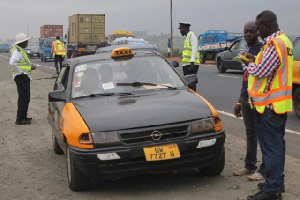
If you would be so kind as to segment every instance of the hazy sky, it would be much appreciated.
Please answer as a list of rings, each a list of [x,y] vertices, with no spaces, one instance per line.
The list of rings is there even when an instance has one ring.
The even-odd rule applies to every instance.
[[[112,33],[113,30],[146,31],[150,34],[171,33],[170,0],[68,0],[1,0],[0,7],[0,39],[4,40],[9,39],[13,39],[18,32],[29,33],[29,37],[38,38],[39,36],[40,27],[45,24],[64,25],[64,34],[67,34],[68,16],[76,14],[106,14],[106,35]],[[178,29],[178,22],[185,21],[191,23],[191,30],[198,34],[203,32],[208,29],[224,29],[230,32],[242,32],[244,23],[251,20],[255,20],[256,15],[265,10],[272,10],[277,16],[280,28],[289,35],[300,35],[300,0],[251,0],[249,1],[241,0],[172,0],[173,8],[173,35],[180,35]]]

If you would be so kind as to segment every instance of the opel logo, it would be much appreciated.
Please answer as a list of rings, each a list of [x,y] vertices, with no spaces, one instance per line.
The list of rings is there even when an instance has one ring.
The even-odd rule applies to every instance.
[[[160,140],[160,139],[162,135],[163,134],[158,131],[153,131],[150,136],[152,136],[150,137],[154,140]]]

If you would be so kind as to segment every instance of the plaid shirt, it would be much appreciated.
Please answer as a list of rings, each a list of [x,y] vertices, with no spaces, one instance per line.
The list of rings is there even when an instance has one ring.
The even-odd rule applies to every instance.
[[[247,67],[248,72],[252,75],[257,78],[267,77],[267,84],[264,93],[268,92],[274,79],[280,63],[279,57],[276,51],[274,44],[270,43],[267,47],[263,52],[261,61],[260,61],[257,66],[255,63],[251,62]],[[266,44],[271,40],[280,35],[284,33],[282,31],[278,31],[264,39],[265,44]]]

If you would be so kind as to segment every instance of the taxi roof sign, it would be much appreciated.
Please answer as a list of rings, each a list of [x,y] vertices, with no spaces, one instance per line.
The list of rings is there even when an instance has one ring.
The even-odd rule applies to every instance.
[[[112,50],[112,52],[111,57],[114,58],[126,58],[130,57],[130,58],[134,56],[133,52],[130,48],[126,47],[118,47],[120,48],[116,48]]]

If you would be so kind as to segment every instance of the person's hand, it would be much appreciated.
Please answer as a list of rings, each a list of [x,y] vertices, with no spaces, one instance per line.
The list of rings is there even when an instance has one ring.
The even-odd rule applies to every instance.
[[[190,63],[190,65],[188,69],[190,70],[188,71],[192,71],[196,68],[195,67],[194,63]]]
[[[246,53],[242,54],[248,59],[249,59],[249,62],[254,62],[255,60],[255,56],[250,53]]]
[[[234,109],[234,114],[237,118],[242,117],[241,110],[241,104],[239,103],[237,103]]]
[[[35,70],[37,67],[37,65],[33,63],[31,63],[31,70]]]

